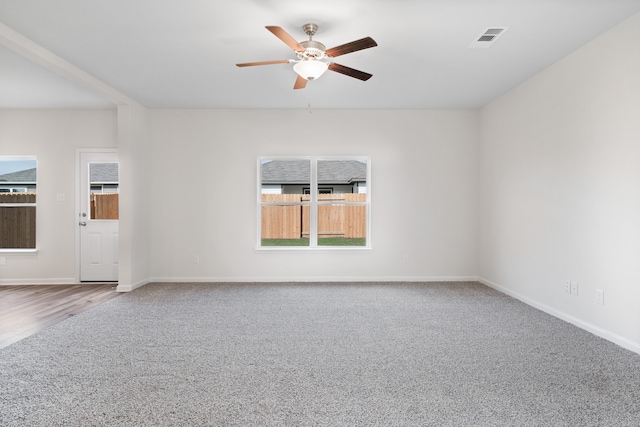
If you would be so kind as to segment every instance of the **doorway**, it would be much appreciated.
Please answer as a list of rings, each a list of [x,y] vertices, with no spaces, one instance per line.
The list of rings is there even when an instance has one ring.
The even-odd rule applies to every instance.
[[[79,179],[78,192],[78,242],[79,247],[78,254],[79,278],[80,282],[118,282],[118,276],[119,180],[119,171],[118,154],[116,150],[106,150],[102,151],[78,151],[78,175]]]

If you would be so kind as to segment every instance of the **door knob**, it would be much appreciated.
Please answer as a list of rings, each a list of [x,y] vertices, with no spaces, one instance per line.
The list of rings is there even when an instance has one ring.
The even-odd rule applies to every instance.
[[[78,223],[80,224],[78,225],[82,226],[86,226],[87,224],[86,222],[82,221]]]

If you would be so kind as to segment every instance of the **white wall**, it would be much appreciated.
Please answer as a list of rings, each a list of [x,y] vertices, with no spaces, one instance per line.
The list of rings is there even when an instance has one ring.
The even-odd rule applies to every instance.
[[[75,210],[76,190],[76,148],[115,148],[117,143],[115,110],[0,110],[0,155],[36,155],[38,160],[38,188],[36,234],[38,252],[24,254],[0,253],[6,260],[6,265],[0,267],[0,284],[13,283],[75,283],[77,214]],[[57,201],[57,194],[64,194],[65,201]]]
[[[637,14],[481,110],[481,142],[479,150],[479,275],[485,282],[547,311],[640,353],[640,49],[640,14]],[[579,282],[579,294],[575,297],[564,293],[563,283],[566,279]],[[596,288],[604,290],[604,306],[594,302]]]
[[[151,174],[150,210],[151,238],[151,280],[260,280],[412,280],[476,278],[476,167],[478,123],[476,111],[359,111],[251,110],[151,110],[149,114]],[[256,251],[257,216],[256,209],[256,158],[261,155],[370,155],[372,164],[372,251],[273,252]],[[200,264],[193,264],[194,254],[200,258]]]

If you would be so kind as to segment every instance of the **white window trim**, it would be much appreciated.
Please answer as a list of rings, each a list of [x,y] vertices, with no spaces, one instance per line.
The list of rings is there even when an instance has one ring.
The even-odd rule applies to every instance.
[[[293,251],[297,252],[304,251],[369,251],[372,249],[371,228],[371,156],[259,156],[257,160],[256,208],[257,226],[257,231],[256,250],[270,252]],[[310,189],[317,189],[317,162],[325,160],[366,160],[367,164],[366,175],[367,188],[365,205],[366,207],[366,235],[365,246],[317,246],[317,223],[318,203],[316,191],[310,191],[310,232],[309,246],[261,246],[261,220],[262,194],[261,165],[264,160],[310,160],[311,166]],[[362,203],[352,203],[346,202],[345,205],[357,205],[362,206]]]

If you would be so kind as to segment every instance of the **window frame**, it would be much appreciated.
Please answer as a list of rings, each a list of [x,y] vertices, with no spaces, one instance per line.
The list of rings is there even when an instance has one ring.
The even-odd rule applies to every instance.
[[[0,161],[33,161],[35,164],[36,173],[35,182],[35,188],[36,198],[34,203],[2,203],[0,206],[7,207],[33,207],[35,210],[35,231],[34,248],[0,248],[0,254],[23,253],[34,253],[38,251],[38,211],[37,204],[39,199],[38,194],[38,186],[39,173],[38,175],[39,163],[36,155],[0,155]],[[9,194],[22,193],[21,191],[10,191]],[[25,191],[29,189],[25,187]]]
[[[257,229],[256,250],[261,251],[367,251],[372,249],[371,228],[371,157],[366,155],[355,156],[351,155],[348,156],[258,156],[257,160],[256,189],[256,207]],[[317,180],[317,165],[319,161],[348,161],[346,160],[366,161],[366,202],[340,202],[340,204],[366,207],[366,229],[365,246],[318,245],[318,212],[320,206],[327,206],[333,204],[318,202],[318,189],[325,189],[327,185],[319,186]],[[309,160],[311,169],[310,188],[315,191],[310,191],[310,198],[309,202],[291,203],[271,203],[262,201],[262,163],[269,160]],[[262,246],[262,206],[268,206],[284,205],[309,206],[309,246]]]

